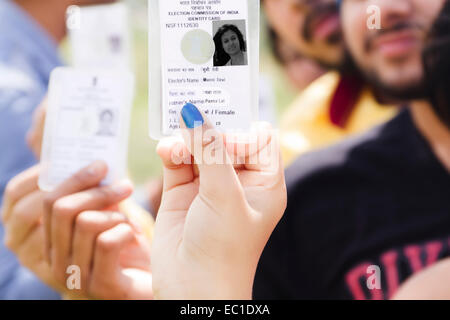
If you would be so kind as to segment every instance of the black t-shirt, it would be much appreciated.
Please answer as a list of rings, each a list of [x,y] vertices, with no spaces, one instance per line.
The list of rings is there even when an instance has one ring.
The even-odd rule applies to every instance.
[[[450,174],[438,160],[424,138],[413,124],[410,111],[406,109],[391,121],[357,138],[352,138],[330,148],[302,156],[286,172],[288,192],[288,206],[284,216],[272,235],[264,251],[259,264],[254,286],[254,299],[388,299],[395,293],[401,283],[414,273],[442,258],[450,255]]]

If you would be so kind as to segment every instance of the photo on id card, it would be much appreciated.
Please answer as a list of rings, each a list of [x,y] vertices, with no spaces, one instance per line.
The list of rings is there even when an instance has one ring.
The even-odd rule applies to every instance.
[[[172,0],[156,0],[149,3],[149,65],[150,137],[157,139],[176,134],[180,126],[180,111],[186,103],[192,103],[202,111],[219,131],[248,130],[258,115],[259,31],[259,0],[206,0],[194,1]]]
[[[64,68],[57,68],[52,72],[50,81],[47,112],[41,161],[42,169],[39,181],[40,190],[50,191],[79,170],[97,160],[103,160],[108,165],[108,174],[102,184],[110,184],[126,176],[126,164],[130,111],[132,106],[134,81],[131,73],[123,71],[113,71]]]

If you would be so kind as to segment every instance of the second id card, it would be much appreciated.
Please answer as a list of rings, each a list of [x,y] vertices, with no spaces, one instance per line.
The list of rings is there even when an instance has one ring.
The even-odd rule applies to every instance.
[[[98,68],[115,68],[130,69],[131,59],[131,41],[129,27],[129,21],[128,10],[125,3],[119,3],[88,6],[72,6],[68,8],[67,15],[73,23],[68,23],[69,39],[71,45],[72,63],[73,67]]]
[[[52,73],[50,81],[47,112],[42,150],[42,169],[39,181],[40,190],[50,191],[82,168],[97,160],[103,160],[108,166],[108,174],[103,183],[109,184],[126,176],[126,165],[130,112],[132,105],[134,86],[134,80],[131,73],[123,71],[111,72],[103,70],[81,70],[70,68],[57,68]]]

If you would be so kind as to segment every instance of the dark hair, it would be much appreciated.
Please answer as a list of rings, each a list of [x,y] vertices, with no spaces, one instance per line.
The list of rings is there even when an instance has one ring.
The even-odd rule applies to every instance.
[[[445,4],[432,29],[429,37],[428,44],[424,52],[423,58],[425,71],[425,79],[427,96],[432,104],[435,111],[441,120],[450,127],[450,1],[446,0]]]
[[[268,34],[269,46],[274,57],[278,63],[283,64],[284,64],[284,62],[280,51],[279,50],[279,45],[280,39],[278,35],[273,28],[269,27],[268,28]]]
[[[234,25],[230,24],[226,24],[219,29],[214,37],[214,41],[216,49],[214,56],[214,66],[222,66],[226,65],[231,58],[225,51],[223,48],[222,40],[222,36],[228,31],[232,31],[237,34],[238,39],[240,44],[240,50],[244,52],[246,51],[246,43],[244,39],[243,35],[239,29],[239,28]]]
[[[285,66],[286,62],[280,51],[280,43],[281,39],[280,38],[273,28],[269,27],[268,28],[268,39],[270,48],[274,58],[280,64]]]

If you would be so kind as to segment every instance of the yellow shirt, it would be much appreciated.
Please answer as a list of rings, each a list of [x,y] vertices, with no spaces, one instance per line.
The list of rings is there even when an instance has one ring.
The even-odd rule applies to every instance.
[[[351,114],[344,128],[339,127],[331,122],[329,112],[331,101],[341,78],[338,72],[331,72],[326,74],[314,82],[302,92],[283,116],[280,127],[280,140],[283,157],[286,166],[292,163],[300,154],[332,144],[350,135],[361,133],[374,126],[387,121],[394,117],[399,110],[393,106],[380,105],[375,99],[373,95],[369,89],[363,89]]]

